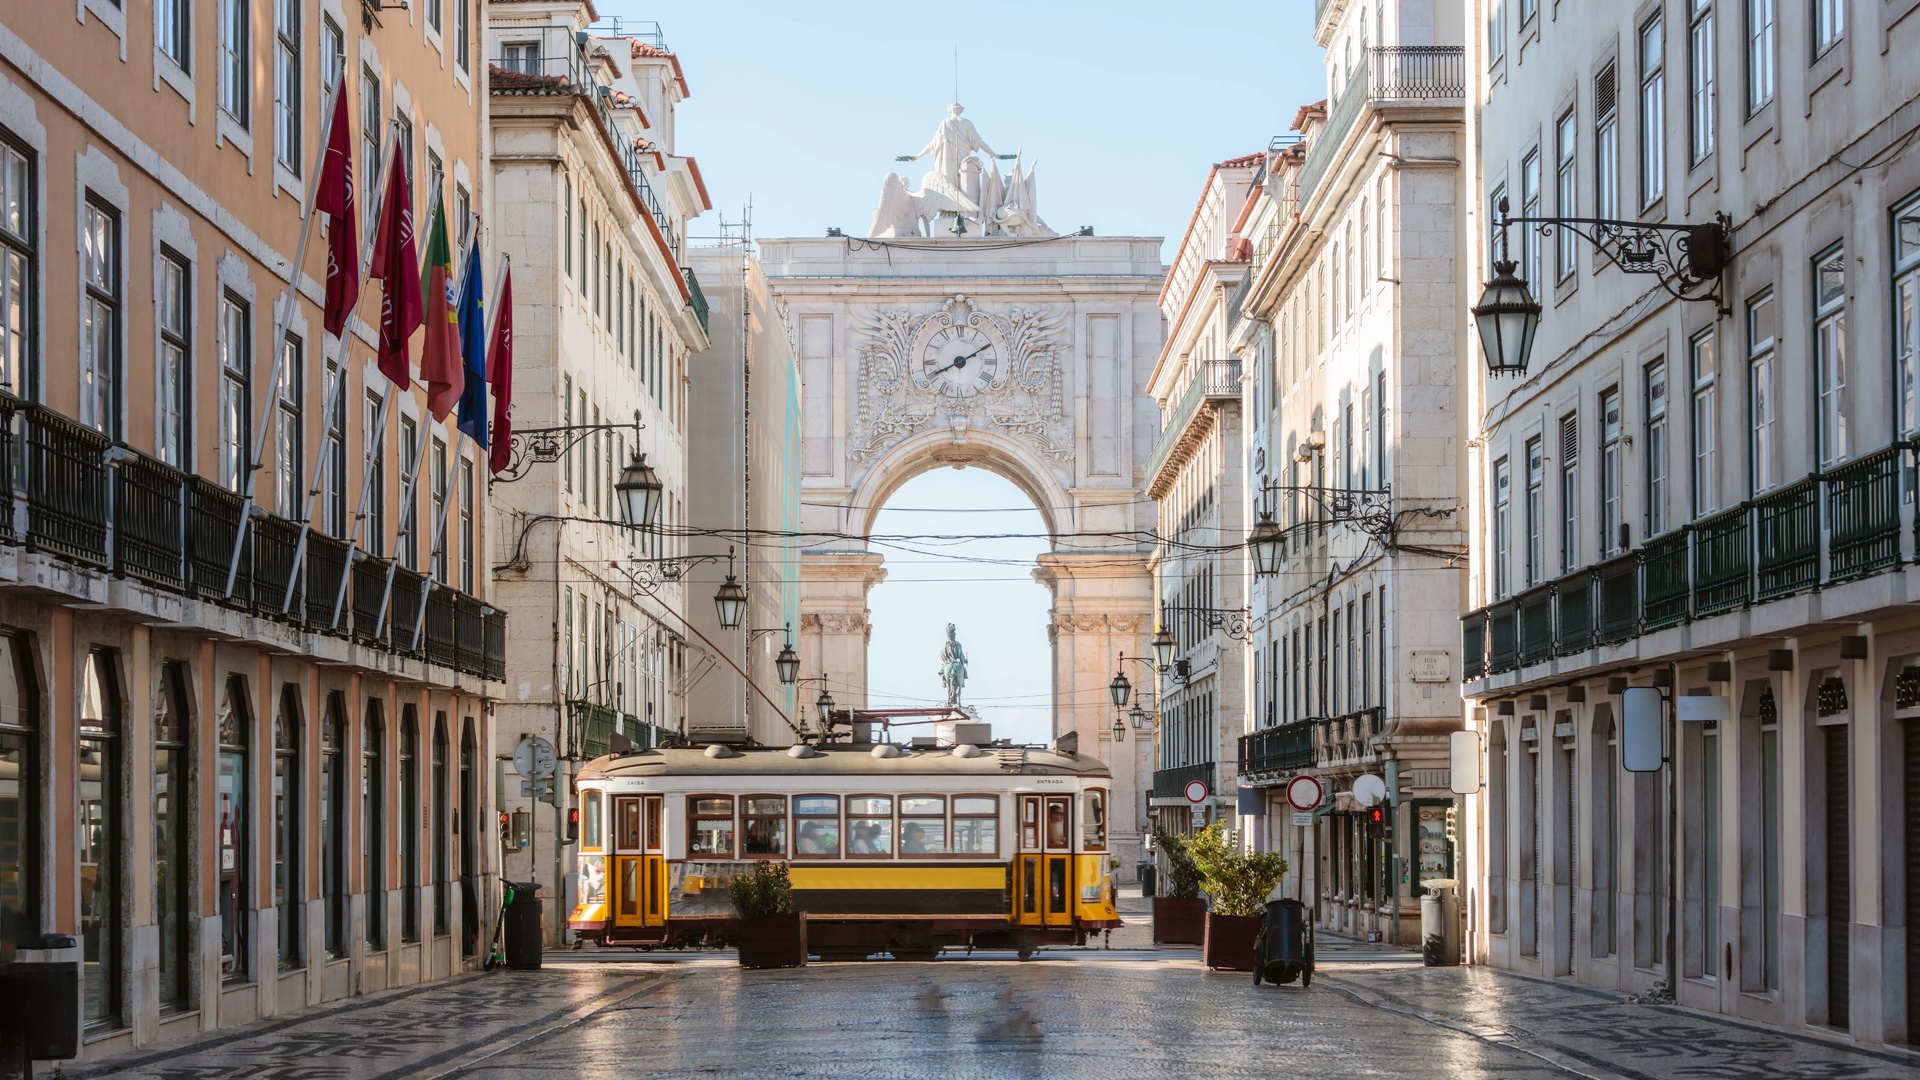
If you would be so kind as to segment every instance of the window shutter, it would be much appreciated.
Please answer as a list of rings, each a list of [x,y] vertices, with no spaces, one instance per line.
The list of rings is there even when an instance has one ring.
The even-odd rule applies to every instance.
[[[1577,414],[1570,414],[1561,420],[1560,454],[1563,465],[1577,462],[1579,455],[1579,444]]]
[[[1603,121],[1615,112],[1617,105],[1617,68],[1615,64],[1609,63],[1599,74],[1595,81],[1595,116]]]

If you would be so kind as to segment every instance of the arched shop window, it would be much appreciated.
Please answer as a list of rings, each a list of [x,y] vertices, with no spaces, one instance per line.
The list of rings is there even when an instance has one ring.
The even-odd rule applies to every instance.
[[[337,691],[329,694],[321,729],[320,820],[322,892],[325,916],[324,941],[329,958],[340,958],[346,954],[348,934],[347,871],[347,827],[350,814],[346,776],[347,722],[344,696]]]
[[[108,1029],[121,1027],[121,972],[123,889],[120,852],[125,823],[121,797],[122,721],[114,650],[92,649],[86,660],[80,714],[77,841],[80,876],[80,927],[82,940],[85,1017],[87,1027]]]
[[[376,948],[383,947],[386,939],[385,886],[385,846],[384,798],[386,778],[384,767],[384,729],[380,701],[368,700],[362,748],[362,768],[361,775],[363,876],[366,894],[366,942]]]
[[[230,985],[250,981],[250,926],[249,863],[249,756],[253,727],[248,688],[244,677],[235,673],[228,677],[216,716],[218,745],[215,808],[218,878],[217,908],[221,929],[221,969],[223,982]]]
[[[30,640],[22,635],[0,632],[0,939],[14,944],[39,938],[42,873],[39,845],[41,822],[38,698],[28,660]]]
[[[155,850],[152,885],[159,938],[157,964],[159,1005],[164,1014],[192,1007],[191,958],[194,866],[188,845],[195,816],[188,763],[192,756],[193,734],[187,690],[190,675],[182,662],[170,661],[163,664],[155,716],[153,765]]]
[[[303,911],[301,880],[301,753],[302,725],[298,686],[285,685],[274,719],[273,800],[274,824],[273,857],[273,902],[279,913],[279,968],[284,971],[302,967]]]

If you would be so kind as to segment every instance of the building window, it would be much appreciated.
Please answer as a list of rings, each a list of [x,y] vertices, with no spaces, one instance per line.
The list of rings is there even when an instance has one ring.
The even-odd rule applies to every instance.
[[[1747,0],[1747,36],[1746,65],[1747,87],[1746,102],[1748,115],[1756,113],[1774,98],[1776,85],[1776,0]]]
[[[123,873],[119,854],[125,825],[121,795],[122,730],[121,699],[116,675],[117,655],[111,649],[91,649],[86,660],[80,714],[77,825],[83,977],[86,1025],[92,1029],[122,1026]]]
[[[192,14],[193,0],[156,0],[156,43],[162,53],[183,72],[191,72]]]
[[[1815,299],[1814,321],[1815,369],[1818,396],[1817,425],[1818,463],[1823,468],[1842,461],[1849,453],[1849,411],[1846,398],[1846,330],[1844,249],[1836,245],[1814,259]]]
[[[344,371],[337,361],[329,359],[326,366],[328,412],[326,441],[322,451],[326,465],[323,475],[323,529],[334,538],[345,538],[348,528],[346,482],[347,458],[346,436],[347,398]]]
[[[1487,11],[1488,56],[1490,65],[1504,58],[1505,36],[1505,0],[1488,0]]]
[[[1543,437],[1535,436],[1527,441],[1525,447],[1526,477],[1525,505],[1527,540],[1526,563],[1526,583],[1529,587],[1540,584],[1545,579],[1544,538],[1545,530]]]
[[[399,748],[399,778],[401,882],[402,906],[401,934],[403,942],[418,942],[420,935],[420,850],[420,793],[418,731],[415,706],[407,705],[403,709]]]
[[[1573,571],[1580,563],[1579,528],[1579,446],[1577,414],[1569,414],[1560,420],[1560,472],[1562,529],[1561,534],[1560,569],[1563,574]]]
[[[1576,139],[1574,110],[1569,109],[1556,123],[1556,213],[1562,216],[1578,215],[1576,181]],[[1565,229],[1555,230],[1556,264],[1556,280],[1564,280],[1573,274],[1576,267],[1576,238]]]
[[[1645,442],[1647,493],[1646,535],[1655,537],[1668,529],[1668,484],[1667,383],[1664,361],[1655,361],[1646,367],[1646,403]]]
[[[573,220],[574,216],[571,179],[569,175],[563,177],[563,226],[562,230],[563,250],[563,272],[567,277],[572,278],[573,260]]]
[[[243,984],[250,980],[250,934],[251,884],[247,872],[250,856],[249,751],[253,726],[246,682],[242,675],[229,675],[217,715],[218,760],[216,783],[216,836],[218,851],[218,893],[216,901],[220,925],[221,970],[223,985]]]
[[[1520,171],[1521,216],[1538,217],[1541,213],[1541,158],[1539,149],[1535,147],[1529,150],[1523,158]],[[1541,273],[1541,245],[1539,232],[1536,227],[1528,226],[1521,229],[1519,258],[1524,279],[1537,288],[1543,280]]]
[[[338,23],[329,15],[323,15],[321,21],[324,62],[320,74],[320,81],[323,89],[331,91],[344,72],[345,56],[344,34]]]
[[[1495,598],[1506,597],[1511,591],[1509,546],[1510,514],[1510,463],[1504,456],[1493,464],[1493,515],[1491,524]]]
[[[1621,442],[1622,424],[1619,390],[1613,389],[1602,393],[1600,397],[1601,436],[1600,440],[1599,541],[1597,547],[1601,558],[1609,558],[1623,550],[1626,546],[1621,538],[1624,460]]]
[[[160,344],[157,384],[158,427],[155,448],[163,462],[183,471],[190,468],[192,371],[191,366],[191,269],[185,258],[163,247],[160,260],[157,303]]]
[[[251,435],[251,326],[250,307],[246,301],[229,291],[222,298],[219,346],[220,367],[219,432],[219,482],[230,490],[240,491],[246,476]]]
[[[1591,895],[1590,954],[1596,958],[1610,957],[1617,953],[1617,907],[1619,838],[1618,833],[1619,779],[1620,769],[1617,745],[1617,728],[1609,707],[1602,704],[1597,710],[1592,725],[1591,773],[1587,790],[1591,793],[1590,840],[1592,882]]]
[[[451,875],[449,761],[450,746],[444,713],[436,713],[432,749],[432,810],[431,833],[433,848],[433,881],[434,933],[440,935],[450,933],[450,881]]]
[[[474,480],[474,470],[472,461],[461,459],[460,464],[460,479],[458,492],[460,547],[460,588],[471,596],[475,591],[475,560],[476,542],[473,514]]]
[[[435,534],[433,538],[431,575],[440,584],[449,584],[448,561],[442,524],[445,520],[450,475],[447,446],[444,440],[435,435],[432,441],[432,494],[431,517]]]
[[[276,0],[275,82],[276,86],[276,152],[279,163],[296,177],[302,174],[301,158],[303,153],[303,121],[301,45],[301,0]]]
[[[250,52],[251,0],[218,0],[222,14],[220,47],[221,55],[220,107],[244,129],[249,123],[252,67]]]
[[[35,166],[32,157],[0,132],[0,390],[26,399],[33,396],[30,367],[33,315],[37,311],[36,278],[37,207],[35,201]]]
[[[121,394],[120,349],[121,273],[120,218],[117,212],[88,195],[83,211],[84,303],[80,357],[80,421],[116,440],[120,436],[119,407]]]
[[[1716,46],[1712,0],[1689,0],[1689,145],[1691,163],[1698,164],[1713,152],[1715,144],[1716,92]]]
[[[1820,56],[1840,40],[1845,31],[1845,11],[1848,0],[1813,0],[1813,24],[1814,56]]]
[[[442,33],[443,27],[443,0],[425,0],[426,17],[429,28],[436,34]]]
[[[328,695],[327,710],[322,722],[320,750],[319,827],[321,846],[321,890],[325,908],[324,946],[329,958],[343,958],[347,948],[347,825],[349,810],[346,782],[346,721],[344,697],[337,691]]]
[[[302,413],[304,358],[304,342],[297,336],[289,333],[284,341],[279,392],[276,396],[276,406],[279,411],[276,433],[275,461],[276,507],[283,517],[297,520],[305,515],[301,503],[304,447],[305,443]]]
[[[1702,909],[1704,920],[1702,968],[1704,974],[1713,977],[1720,976],[1720,894],[1722,769],[1717,725],[1700,725],[1702,735],[1701,763],[1702,841],[1703,886]]]
[[[1711,328],[1694,336],[1689,343],[1692,389],[1692,408],[1690,422],[1692,470],[1692,514],[1698,518],[1717,510],[1717,431],[1716,334]]]
[[[153,720],[153,810],[154,846],[151,880],[158,935],[157,974],[159,1004],[163,1014],[191,1008],[192,923],[198,920],[193,883],[195,877],[188,839],[193,830],[195,801],[189,783],[189,761],[194,757],[193,738],[186,687],[190,677],[184,664],[176,661],[164,662]],[[0,728],[0,763],[5,761],[4,730]],[[5,800],[0,800],[0,818],[13,816],[4,813]],[[7,722],[0,712],[0,726]]]
[[[1357,217],[1358,221],[1359,237],[1357,246],[1359,261],[1359,267],[1357,285],[1362,303],[1366,303],[1370,296],[1375,278],[1370,259],[1371,247],[1369,240],[1370,217],[1367,200],[1363,197]]]
[[[384,493],[385,435],[382,399],[377,393],[368,392],[363,417],[363,493],[366,497],[367,522],[368,526],[364,540],[367,551],[378,558],[383,554],[385,537],[384,520],[385,498]]]
[[[386,775],[384,769],[384,729],[380,701],[370,698],[367,703],[362,747],[361,792],[361,827],[362,877],[366,898],[364,921],[366,942],[373,950],[383,948],[386,940],[385,889],[385,827],[384,816]]]
[[[455,60],[461,71],[471,70],[471,13],[473,0],[455,0]]]
[[[1750,491],[1756,495],[1769,490],[1776,484],[1774,470],[1774,406],[1773,402],[1774,298],[1769,289],[1747,303],[1749,377],[1748,418],[1750,431],[1749,454]]]
[[[1595,79],[1596,146],[1595,151],[1596,182],[1595,191],[1595,215],[1601,217],[1616,219],[1619,215],[1619,134],[1617,64],[1608,63]]]
[[[1895,388],[1898,395],[1897,434],[1906,436],[1920,427],[1920,402],[1916,402],[1916,352],[1920,352],[1920,196],[1904,203],[1893,211],[1894,236],[1893,297],[1895,320]]]
[[[303,834],[302,783],[302,721],[298,685],[289,683],[284,688],[274,718],[272,903],[278,912],[279,930],[278,966],[283,972],[300,968],[303,963],[304,928],[303,917],[305,907],[302,883],[304,860],[301,843]]]
[[[365,201],[361,224],[370,237],[377,226],[376,201],[385,184],[381,172],[384,135],[381,80],[373,68],[363,65],[361,92],[362,165],[359,185]]]
[[[1666,134],[1663,19],[1657,15],[1639,28],[1639,48],[1641,65],[1640,102],[1640,193],[1642,207],[1650,205],[1664,196]]]
[[[399,509],[399,535],[401,542],[396,554],[410,570],[419,571],[419,540],[417,522],[417,475],[414,481],[415,489],[413,498],[403,497]],[[416,474],[419,464],[418,422],[412,417],[402,416],[399,420],[399,446],[402,463],[413,462]]]
[[[399,155],[404,167],[405,190],[397,196],[406,200],[406,205],[415,206],[414,186],[418,181],[419,175],[415,167],[413,123],[410,118],[399,113],[397,107],[393,119],[395,152]],[[415,214],[416,232],[422,223],[420,214]]]

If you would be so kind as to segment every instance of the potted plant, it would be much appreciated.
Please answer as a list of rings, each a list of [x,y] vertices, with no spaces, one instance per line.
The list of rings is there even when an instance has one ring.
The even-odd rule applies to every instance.
[[[1165,853],[1168,868],[1164,886],[1153,899],[1153,940],[1155,944],[1203,944],[1206,903],[1200,896],[1200,874],[1188,851],[1188,838],[1156,830],[1154,834],[1155,845]]]
[[[728,881],[729,896],[739,916],[737,940],[740,965],[747,968],[777,968],[805,966],[807,953],[804,913],[793,911],[789,869],[786,863],[761,860]]]
[[[1223,823],[1215,822],[1186,843],[1188,854],[1199,873],[1202,886],[1213,902],[1205,917],[1203,958],[1207,968],[1246,971],[1254,970],[1254,945],[1264,916],[1267,897],[1286,875],[1288,865],[1284,857],[1274,852],[1243,852],[1237,835],[1226,830]]]

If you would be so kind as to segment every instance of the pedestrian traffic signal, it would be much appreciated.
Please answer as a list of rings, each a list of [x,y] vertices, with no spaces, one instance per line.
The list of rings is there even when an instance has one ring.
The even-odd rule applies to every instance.
[[[568,810],[566,833],[564,842],[570,844],[575,843],[579,838],[580,811],[577,806]]]
[[[1382,809],[1377,806],[1369,810],[1369,816],[1370,823],[1377,825],[1384,823],[1384,813]]]

